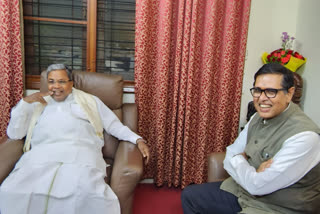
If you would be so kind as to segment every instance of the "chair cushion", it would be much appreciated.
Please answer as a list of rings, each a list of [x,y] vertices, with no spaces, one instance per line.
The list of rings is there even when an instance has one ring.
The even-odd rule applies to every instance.
[[[0,185],[6,177],[7,177],[14,167],[16,163],[23,153],[22,151],[23,145],[23,140],[12,140],[5,136],[6,137],[1,138],[0,141]]]

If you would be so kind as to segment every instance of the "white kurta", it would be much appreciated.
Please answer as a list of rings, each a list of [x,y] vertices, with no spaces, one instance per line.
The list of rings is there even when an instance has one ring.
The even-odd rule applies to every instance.
[[[64,213],[73,214],[104,213],[117,214],[121,212],[118,200],[112,189],[103,181],[106,174],[106,165],[101,152],[104,142],[96,135],[93,127],[87,119],[85,114],[75,101],[71,93],[64,102],[50,101],[37,122],[31,140],[31,150],[23,155],[12,172],[2,184],[0,188],[0,208],[1,214],[51,214]],[[106,132],[122,140],[126,140],[135,143],[139,136],[134,133],[120,122],[114,113],[99,100],[95,97],[99,113]],[[22,139],[26,134],[35,104],[28,104],[22,100],[13,110],[7,132],[8,136],[13,139]]]

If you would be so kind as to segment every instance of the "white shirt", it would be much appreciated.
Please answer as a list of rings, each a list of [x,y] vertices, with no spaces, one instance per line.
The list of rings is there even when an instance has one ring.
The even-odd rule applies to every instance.
[[[112,135],[121,140],[125,140],[135,144],[137,139],[141,137],[133,132],[126,126],[123,125],[115,114],[98,98],[94,96],[97,104],[98,111],[102,120],[103,126],[107,133]],[[26,136],[27,132],[34,108],[37,103],[30,104],[26,102],[23,99],[12,109],[10,122],[7,129],[7,135],[12,139],[21,139]],[[44,111],[50,113],[54,113],[60,111],[67,111],[74,115],[81,118],[86,119],[86,117],[84,113],[81,109],[79,105],[75,103],[74,99],[71,93],[64,102],[56,102],[53,100],[49,104]],[[59,118],[61,121],[61,126],[64,122],[64,118]],[[89,134],[86,130],[83,126],[82,130]],[[35,140],[32,140],[33,144],[36,144]],[[45,113],[45,112],[40,117],[40,121],[41,119]],[[92,137],[96,138],[95,133]],[[55,130],[55,127],[50,127],[54,130]],[[38,131],[34,130],[35,134]],[[64,130],[64,134],[66,133]],[[90,124],[87,125],[91,126]]]
[[[247,141],[248,126],[249,126],[251,120],[250,120],[233,144],[227,147],[226,156],[224,162],[224,167],[226,170],[234,180],[251,194],[254,195],[265,195],[289,186],[297,182],[309,171],[320,162],[320,137],[317,133],[309,131],[299,133],[289,138],[283,143],[282,147],[276,155],[272,158],[273,162],[270,167],[259,173],[257,173],[255,168],[249,164],[247,160],[241,155],[236,155],[244,152]]]
[[[75,101],[71,93],[63,102],[57,102],[52,99],[50,100],[40,116],[35,126],[31,140],[31,151],[24,154],[16,166],[18,168],[22,165],[33,165],[38,163],[59,162],[72,164],[83,165],[94,167],[105,173],[106,164],[102,156],[101,148],[104,146],[104,141],[96,133],[94,128],[90,123],[85,113]],[[96,97],[94,97],[96,101],[99,114],[101,118],[104,129],[110,134],[121,140],[129,141],[135,143],[140,136],[131,131],[128,127],[123,125],[115,114]],[[12,139],[21,139],[26,135],[30,122],[32,113],[37,103],[30,104],[22,100],[12,111],[11,118],[7,131],[8,136]]]

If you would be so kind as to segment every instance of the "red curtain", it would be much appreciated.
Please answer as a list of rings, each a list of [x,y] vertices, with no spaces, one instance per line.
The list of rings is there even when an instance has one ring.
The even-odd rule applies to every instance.
[[[9,121],[11,108],[22,98],[23,92],[23,80],[22,57],[20,29],[21,24],[20,19],[19,0],[1,0],[0,3],[0,137],[5,136],[6,132],[7,125]]]
[[[152,177],[159,186],[164,184],[184,187],[191,183],[201,183],[206,182],[207,172],[207,155],[214,151],[223,151],[227,145],[233,142],[238,133],[241,92],[250,7],[250,0],[136,0],[136,53],[135,62],[136,100],[138,107],[138,121],[139,133],[148,140],[152,155],[151,162],[147,165],[145,177],[148,178]]]

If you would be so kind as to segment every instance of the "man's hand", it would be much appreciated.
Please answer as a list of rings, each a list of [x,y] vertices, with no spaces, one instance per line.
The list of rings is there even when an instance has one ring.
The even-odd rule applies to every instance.
[[[139,139],[138,138],[136,142],[138,147],[138,148],[142,154],[144,159],[145,157],[146,159],[145,163],[146,165],[149,161],[150,155],[148,146],[145,144],[146,142],[144,139],[140,138]]]
[[[273,160],[271,159],[268,160],[262,163],[261,164],[257,170],[255,171],[259,173],[260,172],[266,171],[265,170],[265,169],[270,167],[273,162]]]
[[[23,98],[24,101],[28,103],[39,102],[43,104],[44,105],[48,104],[47,103],[45,99],[42,97],[46,96],[51,95],[54,93],[51,91],[43,93],[41,92],[37,92],[32,94],[28,96]]]
[[[248,157],[244,151],[243,153],[240,154],[243,156],[247,161],[248,159]]]

